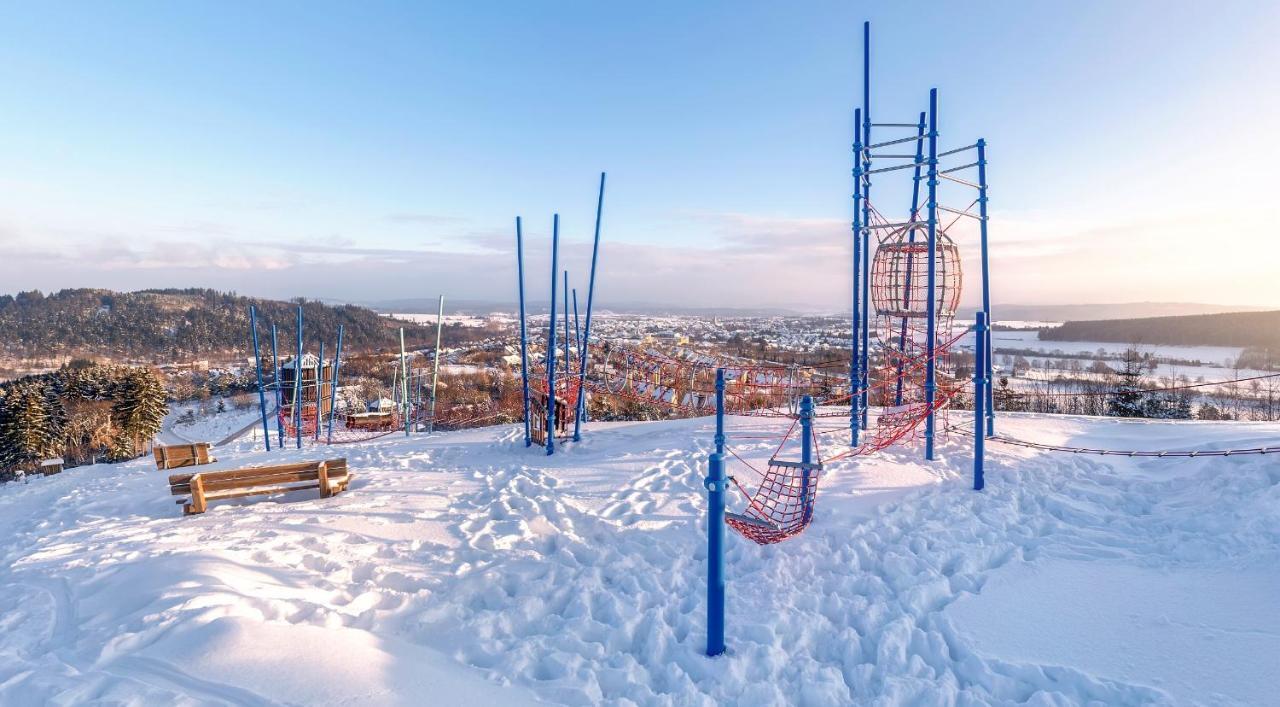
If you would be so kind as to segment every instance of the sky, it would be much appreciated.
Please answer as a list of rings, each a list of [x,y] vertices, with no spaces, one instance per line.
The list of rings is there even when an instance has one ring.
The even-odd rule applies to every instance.
[[[668,2],[550,2],[398,3],[0,3],[5,31],[0,50],[0,292],[70,288],[209,287],[254,295],[368,302],[404,297],[515,301],[515,216],[524,217],[529,299],[547,299],[552,214],[561,214],[560,264],[585,292],[599,173],[607,172],[597,302],[847,310],[850,286],[853,110],[861,104],[861,22],[872,21],[872,116],[879,122],[914,122],[937,87],[941,148],[988,141],[992,300],[1020,304],[1174,301],[1280,307],[1274,166],[1280,161],[1280,2]],[[909,208],[908,170],[877,176],[872,197],[881,213],[901,217]],[[966,218],[951,231],[965,258],[965,303],[978,298],[977,235]],[[941,202],[964,209],[972,198],[946,191]]]

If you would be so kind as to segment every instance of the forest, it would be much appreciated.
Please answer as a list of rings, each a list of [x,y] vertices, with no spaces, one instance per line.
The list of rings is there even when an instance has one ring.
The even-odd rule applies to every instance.
[[[33,471],[43,459],[60,458],[69,466],[104,461],[121,461],[139,456],[157,432],[168,409],[164,387],[158,376],[148,368],[78,362],[51,373],[24,377],[0,384],[0,481],[10,480],[19,473]]]
[[[1222,346],[1280,351],[1280,311],[1265,311],[1089,321],[1069,321],[1060,326],[1042,329],[1038,339],[1045,341],[1088,341],[1151,345]]]
[[[47,295],[34,291],[0,296],[0,326],[7,334],[0,344],[0,354],[12,358],[77,357],[139,362],[170,362],[224,356],[243,357],[251,354],[248,307],[256,306],[264,348],[270,346],[270,324],[278,324],[282,346],[289,347],[294,340],[297,305],[304,306],[304,337],[310,347],[317,339],[335,343],[339,324],[344,327],[344,346],[350,351],[388,350],[399,345],[397,330],[403,325],[409,347],[434,345],[434,327],[390,320],[369,309],[352,305],[333,305],[302,299],[289,302],[246,297],[207,289],[161,289],[122,293],[98,289],[66,289]],[[453,327],[445,327],[446,340],[464,335]]]

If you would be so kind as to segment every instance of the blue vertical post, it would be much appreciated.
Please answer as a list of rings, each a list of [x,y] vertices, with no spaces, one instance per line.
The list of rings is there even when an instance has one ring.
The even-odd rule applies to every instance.
[[[985,415],[987,380],[986,367],[988,341],[990,336],[990,331],[987,313],[979,310],[976,315],[975,331],[976,337],[975,345],[974,386],[974,469],[973,484],[974,490],[982,490],[985,484],[984,471],[985,435],[982,433]]]
[[[271,327],[272,341],[272,348],[274,375],[273,382],[275,390],[276,416],[278,439],[278,446],[283,450],[284,442],[284,432],[282,416],[283,404],[283,399],[281,379],[281,371],[278,350],[277,326],[273,323]]]
[[[581,423],[586,418],[585,381],[588,360],[589,342],[593,309],[594,287],[599,246],[603,198],[606,174],[602,172],[600,177],[592,256],[589,278],[586,311],[582,342],[583,348],[579,363],[579,391],[578,404],[576,413],[573,439],[578,442],[581,438]]]
[[[302,444],[301,406],[302,389],[301,385],[303,348],[303,309],[300,304],[297,308],[297,335],[296,339],[297,347],[294,368],[294,391],[292,403],[292,414],[294,421],[296,447],[301,450]]]
[[[937,237],[937,88],[930,90],[929,108],[927,206],[928,259],[927,278],[927,326],[925,399],[927,414],[925,425],[925,460],[934,460],[936,376],[935,354],[936,344],[936,273]],[[975,430],[975,434],[979,434],[981,430]]]
[[[323,340],[319,343],[318,354],[318,359],[315,377],[315,388],[316,420],[314,434],[314,441],[318,442],[320,437],[320,431],[323,418],[322,385],[325,347]]]
[[[553,240],[552,247],[550,311],[548,344],[546,351],[547,385],[546,434],[546,455],[554,455],[555,443],[555,400],[556,396],[555,375],[555,362],[557,354],[556,335],[556,309],[558,270],[558,235],[559,219],[558,214],[553,214]]]
[[[986,167],[986,144],[984,139],[978,139],[977,144],[977,158],[978,166],[981,257],[982,285],[982,308],[989,325],[991,321],[990,289],[988,243],[988,205]],[[986,339],[985,371],[986,387],[985,391],[986,405],[986,436],[994,436],[995,410],[993,396],[993,376],[991,336],[989,329]],[[980,431],[980,427],[975,429],[975,435]]]
[[[724,369],[717,369],[716,386],[716,451],[709,456],[708,475],[703,482],[708,491],[708,528],[707,643],[706,652],[709,657],[725,653],[724,627],[725,623],[725,593],[724,560],[726,475],[724,461]]]
[[[854,161],[853,173],[854,183],[854,191],[853,246],[851,340],[850,382],[850,422],[851,446],[859,445],[860,415],[859,409],[861,400],[860,383],[861,360],[860,347],[861,288],[860,279],[861,275],[862,183],[861,109],[855,109],[855,135],[853,147]]]
[[[516,222],[518,278],[520,333],[521,372],[525,447],[530,447],[532,443],[531,436],[531,429],[527,342],[526,316],[524,282],[522,222],[521,217],[517,216]]]
[[[334,360],[330,396],[330,415],[328,423],[327,436],[326,440],[328,444],[332,444],[333,426],[336,413],[336,397],[338,389],[339,375],[344,329],[343,325],[339,324],[338,331],[335,356]]]
[[[409,386],[408,379],[409,371],[405,345],[404,330],[402,326],[399,331],[401,368],[401,396],[403,413],[404,431],[406,437],[410,436],[410,423],[411,411],[409,397]]]
[[[870,273],[871,178],[871,136],[872,122],[870,92],[870,21],[865,21],[864,26],[864,73],[862,123],[863,128],[862,143],[863,172],[866,181],[863,190],[863,227],[861,248],[862,254],[862,332],[860,373],[861,397],[861,427],[868,430],[870,376],[869,371],[870,353],[869,340],[870,318]]]
[[[811,483],[811,471],[810,466],[813,462],[813,438],[812,423],[814,412],[813,400],[811,395],[804,395],[801,401],[799,422],[801,427],[802,449],[802,477],[801,496],[804,507],[804,520],[808,523],[812,513],[812,505],[809,501],[809,491]]]
[[[926,124],[926,113],[921,112],[918,119],[916,147],[914,162],[911,206],[909,220],[913,224],[908,227],[908,244],[914,244],[916,235],[914,223],[918,218],[920,186]],[[903,288],[903,303],[904,312],[910,309],[911,290],[913,275],[913,253],[908,249],[906,260],[905,281]],[[903,376],[905,360],[900,357],[896,370],[896,380],[895,405],[902,405],[904,384]],[[905,352],[908,323],[908,318],[904,315],[901,325],[898,348],[900,354]]]
[[[256,322],[256,308],[250,304],[249,309],[256,374],[259,402],[266,451],[271,451],[269,426],[268,425],[262,367],[259,350],[259,343],[258,330]]]

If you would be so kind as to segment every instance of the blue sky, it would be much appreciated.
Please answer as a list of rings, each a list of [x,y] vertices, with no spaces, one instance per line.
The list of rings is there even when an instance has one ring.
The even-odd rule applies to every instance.
[[[914,120],[933,85],[940,90],[942,143],[957,146],[983,135],[991,145],[993,285],[997,302],[1195,301],[1280,306],[1271,232],[1279,215],[1269,176],[1278,158],[1280,9],[1273,3],[848,3],[154,3],[4,3],[5,42],[0,43],[0,248],[0,291],[78,287],[206,286],[254,294],[364,300],[420,296],[505,300],[514,297],[513,218],[523,214],[529,229],[531,288],[544,286],[550,215],[562,213],[565,262],[578,282],[585,275],[597,173],[608,170],[600,301],[841,307],[848,289],[851,117],[860,96],[861,21],[873,21],[873,111],[878,120]],[[904,184],[877,185],[877,205],[886,213],[905,210]],[[972,233],[956,232],[962,248],[972,254]]]

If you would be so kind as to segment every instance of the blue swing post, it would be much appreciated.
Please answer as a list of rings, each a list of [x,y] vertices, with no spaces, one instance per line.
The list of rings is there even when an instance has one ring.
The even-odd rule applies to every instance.
[[[526,322],[523,251],[522,221],[521,217],[516,216],[516,227],[519,306],[522,395],[524,427],[524,439],[526,448],[532,446],[531,429],[529,384],[528,363],[528,348]]]
[[[862,175],[861,109],[855,109],[855,136],[853,145],[854,165],[852,172],[854,180],[854,211],[852,227],[853,234],[852,303],[851,330],[850,392],[850,421],[851,445],[856,447],[859,443],[860,417],[859,409],[861,398],[859,377],[861,369],[860,338],[861,257]]]
[[[319,344],[317,365],[315,379],[316,420],[314,434],[314,441],[319,442],[323,416],[322,388],[325,346],[323,339]]]
[[[301,401],[302,389],[301,385],[303,348],[303,309],[301,304],[297,306],[297,335],[296,339],[297,349],[294,365],[294,390],[291,413],[294,421],[296,448],[302,449],[301,414]]]
[[[804,518],[806,525],[811,518],[813,508],[809,500],[809,491],[811,483],[811,466],[813,462],[813,439],[812,423],[814,415],[813,399],[811,395],[804,395],[801,400],[799,420],[800,424],[802,441],[801,448],[802,475],[801,494],[804,505]]]
[[[558,243],[559,215],[554,213],[551,273],[551,289],[548,343],[546,351],[547,384],[546,433],[546,455],[553,455],[555,448],[555,399],[556,395],[555,376],[555,362],[557,354],[556,333],[557,324],[556,317],[556,302],[558,273]]]
[[[715,444],[716,450],[708,457],[708,475],[704,480],[704,485],[708,492],[708,527],[707,644],[706,655],[712,657],[723,654],[725,650],[724,630],[725,624],[725,581],[724,570],[725,508],[727,479],[724,461],[725,444],[724,425],[724,413],[725,371],[722,367],[716,371],[716,423]]]
[[[328,422],[326,442],[332,444],[334,418],[336,415],[336,399],[338,386],[344,330],[344,326],[340,324],[338,330],[330,393],[330,414]]]
[[[271,327],[271,337],[274,374],[273,385],[275,392],[276,416],[278,439],[278,445],[279,449],[284,449],[284,430],[282,416],[282,409],[283,399],[281,377],[281,370],[278,349],[277,325],[273,323]]]
[[[583,333],[581,341],[582,351],[579,362],[579,393],[575,418],[573,440],[579,442],[581,438],[581,424],[587,416],[586,397],[584,395],[593,307],[595,276],[599,250],[602,210],[606,173],[602,172],[600,177],[591,264],[590,268],[585,319]]]
[[[976,142],[979,190],[979,213],[982,285],[982,309],[989,326],[991,321],[990,286],[988,246],[988,205],[986,169],[986,140],[981,138]],[[986,436],[994,436],[995,409],[993,395],[993,372],[991,338],[989,329],[986,337],[985,368],[986,388],[984,393],[986,401]],[[975,434],[982,429],[980,424],[975,430]]]
[[[986,415],[986,392],[988,387],[987,372],[987,348],[989,344],[990,330],[987,312],[977,311],[974,329],[976,337],[975,346],[975,360],[973,380],[974,386],[974,463],[973,490],[982,490],[985,485],[984,472],[985,436],[982,429]]]
[[[256,321],[256,308],[250,304],[249,311],[256,373],[256,377],[262,424],[266,451],[271,452],[270,435],[265,404],[265,394],[263,380],[263,373],[259,350],[259,344],[258,329]]]
[[[938,166],[937,149],[937,89],[930,89],[929,107],[928,157],[927,244],[928,249],[927,268],[927,324],[925,400],[927,415],[925,422],[925,460],[932,461],[935,457],[935,433],[936,363],[935,359],[936,341],[936,313],[937,205]],[[975,434],[980,434],[982,430],[975,430]]]
[[[563,273],[564,288],[563,286],[564,322],[564,374],[566,378],[570,370],[570,346],[571,342],[570,331],[569,284],[569,277],[566,269]]]
[[[581,337],[581,331],[578,302],[576,287],[572,291],[573,321],[574,323],[574,338],[575,348],[580,359],[583,349]]]
[[[440,357],[444,295],[439,295],[435,351],[434,356],[430,403],[430,416],[428,426],[428,434],[434,433],[434,426],[436,410],[438,377],[440,362]]]

